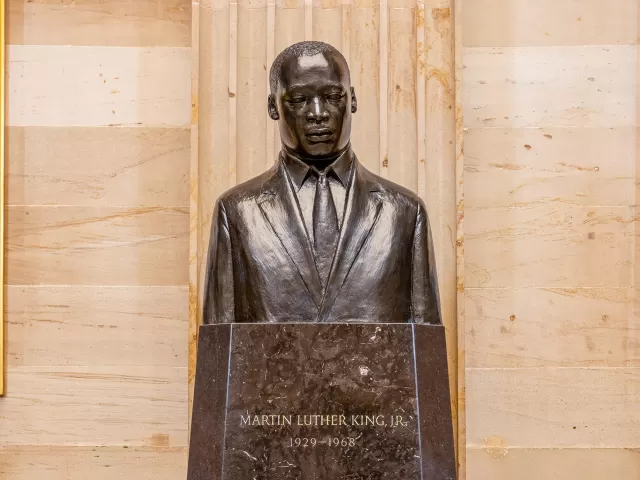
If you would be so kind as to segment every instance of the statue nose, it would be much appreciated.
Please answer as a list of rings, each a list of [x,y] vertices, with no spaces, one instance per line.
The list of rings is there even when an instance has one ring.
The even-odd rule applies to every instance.
[[[307,119],[309,120],[318,121],[325,120],[329,118],[329,114],[324,107],[323,101],[322,103],[319,98],[315,97],[313,101],[310,109],[307,113]]]

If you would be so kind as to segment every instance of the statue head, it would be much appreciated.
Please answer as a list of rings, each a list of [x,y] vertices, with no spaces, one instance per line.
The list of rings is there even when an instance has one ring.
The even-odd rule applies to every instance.
[[[345,59],[340,52],[329,44],[313,41],[306,41],[294,44],[287,48],[276,57],[270,72],[270,94],[268,98],[268,113],[271,118],[278,121],[281,138],[284,150],[294,154],[309,162],[330,160],[337,157],[349,147],[351,124],[351,114],[357,111],[357,102],[354,90],[351,85],[349,68]]]

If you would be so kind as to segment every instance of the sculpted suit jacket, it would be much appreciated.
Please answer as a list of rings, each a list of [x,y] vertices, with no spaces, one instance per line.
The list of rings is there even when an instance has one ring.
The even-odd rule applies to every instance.
[[[273,167],[263,174],[224,193],[217,202],[214,210],[206,273],[203,323],[266,322],[356,322],[440,324],[436,274],[428,218],[423,202],[413,193],[372,173],[363,167],[352,152],[353,161],[337,248],[325,290],[316,268],[311,238],[307,233],[297,199],[281,156]]]

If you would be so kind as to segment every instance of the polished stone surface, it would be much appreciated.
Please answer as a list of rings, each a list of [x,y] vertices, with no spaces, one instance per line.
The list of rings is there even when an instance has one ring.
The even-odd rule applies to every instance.
[[[401,480],[423,479],[448,480],[456,478],[443,326],[368,323],[364,324],[243,324],[202,326],[200,332],[188,480],[388,479]]]
[[[416,325],[414,329],[414,338],[416,349],[416,368],[417,390],[419,405],[420,432],[422,455],[423,479],[428,480],[454,480],[456,476],[456,464],[454,450],[454,442],[452,428],[452,417],[449,390],[445,330],[443,326],[426,326]]]
[[[188,480],[216,480],[222,478],[222,462],[225,427],[229,357],[231,325],[223,324],[212,328],[201,327],[198,340],[197,368],[192,415],[191,438],[189,450]]]

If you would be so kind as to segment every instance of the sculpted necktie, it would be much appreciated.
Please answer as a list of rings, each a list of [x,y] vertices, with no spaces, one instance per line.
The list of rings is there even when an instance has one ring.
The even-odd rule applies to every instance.
[[[339,231],[337,214],[328,179],[325,174],[319,174],[317,179],[313,213],[313,223],[314,245],[316,256],[316,262],[320,276],[324,286],[326,286],[330,268],[337,245]]]

